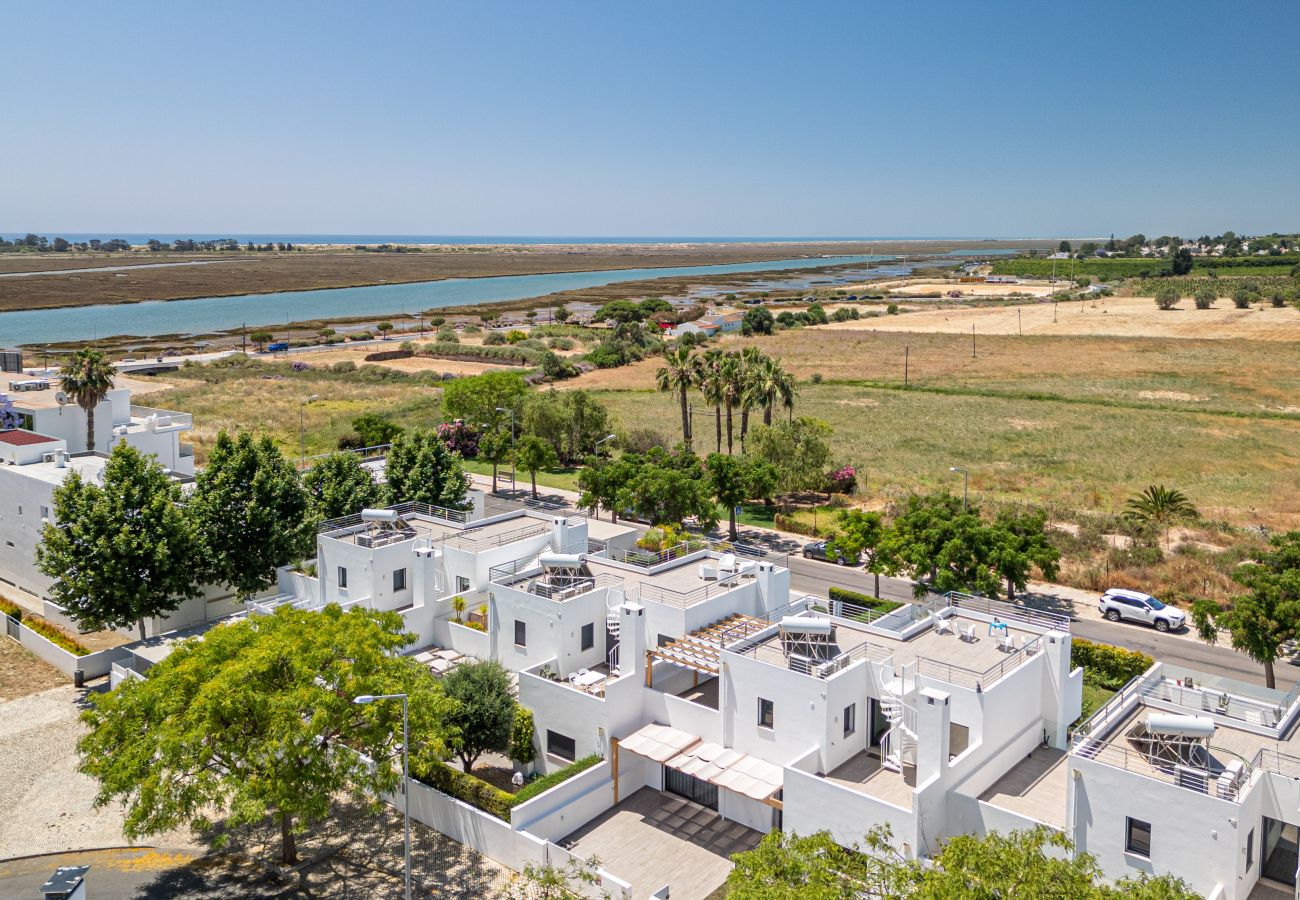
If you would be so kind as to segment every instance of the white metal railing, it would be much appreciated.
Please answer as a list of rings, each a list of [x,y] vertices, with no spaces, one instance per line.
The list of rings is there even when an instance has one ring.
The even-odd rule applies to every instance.
[[[1144,688],[1160,678],[1158,662],[1145,672],[1134,677],[1117,691],[1107,702],[1100,707],[1084,722],[1074,729],[1071,735],[1071,747],[1080,747],[1089,742],[1095,742],[1105,735],[1112,725],[1121,720],[1127,715],[1133,702],[1140,702]]]
[[[1070,633],[1070,617],[1065,614],[1041,610],[992,598],[957,592],[949,592],[940,599],[953,608],[964,609],[996,617],[1003,620],[1016,621],[1033,626]]]
[[[133,419],[153,420],[157,428],[169,428],[178,427],[189,429],[193,427],[193,419],[190,413],[167,410],[131,404],[128,409]]]

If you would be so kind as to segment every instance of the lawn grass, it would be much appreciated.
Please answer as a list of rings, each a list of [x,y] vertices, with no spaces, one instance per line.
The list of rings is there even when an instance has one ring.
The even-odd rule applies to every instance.
[[[1081,714],[1073,725],[1078,725],[1087,719],[1113,697],[1116,691],[1084,682],[1082,689],[1082,697]]]

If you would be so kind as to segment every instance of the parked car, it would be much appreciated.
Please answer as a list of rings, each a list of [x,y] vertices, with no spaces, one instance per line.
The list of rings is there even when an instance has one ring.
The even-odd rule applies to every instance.
[[[826,540],[806,544],[803,549],[803,556],[808,559],[816,559],[836,563],[840,565],[848,565],[855,564],[837,549],[828,547]]]
[[[1182,611],[1165,604],[1153,596],[1141,592],[1122,589],[1110,589],[1100,598],[1099,608],[1104,617],[1110,621],[1132,620],[1152,625],[1159,631],[1164,632],[1180,630],[1186,623],[1186,614]]]
[[[274,343],[269,343],[266,348],[268,352],[278,352],[287,351],[290,345],[286,342],[276,342]]]

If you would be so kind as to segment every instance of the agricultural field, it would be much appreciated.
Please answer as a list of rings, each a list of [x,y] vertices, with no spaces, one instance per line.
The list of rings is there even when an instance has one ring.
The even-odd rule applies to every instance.
[[[992,274],[1034,277],[1045,277],[1055,274],[1059,277],[1091,277],[1094,281],[1163,275],[1170,271],[1170,260],[1161,258],[1091,258],[1079,260],[1054,260],[1037,257],[996,260],[992,265]],[[1195,257],[1192,272],[1206,274],[1213,271],[1220,275],[1263,275],[1271,273],[1286,274],[1300,262],[1300,255],[1293,254],[1284,256],[1242,257]]]

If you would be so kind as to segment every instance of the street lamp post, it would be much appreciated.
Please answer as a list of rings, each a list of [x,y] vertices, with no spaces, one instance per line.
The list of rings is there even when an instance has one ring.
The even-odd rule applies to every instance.
[[[305,463],[306,454],[305,451],[305,406],[320,398],[314,394],[300,401],[300,466]]]
[[[600,439],[593,445],[593,449],[598,448],[602,444],[606,442],[615,438],[617,436],[614,434],[610,434],[605,437]]]
[[[968,496],[969,474],[967,469],[960,467],[950,467],[950,472],[956,473],[959,472],[963,474],[963,512],[966,512],[968,507]]]
[[[354,703],[364,705],[377,701],[398,699],[402,700],[403,734],[402,750],[403,762],[403,778],[404,850],[405,900],[412,900],[410,821],[409,812],[409,740],[408,695],[404,693],[380,695],[362,695],[355,698]]]

